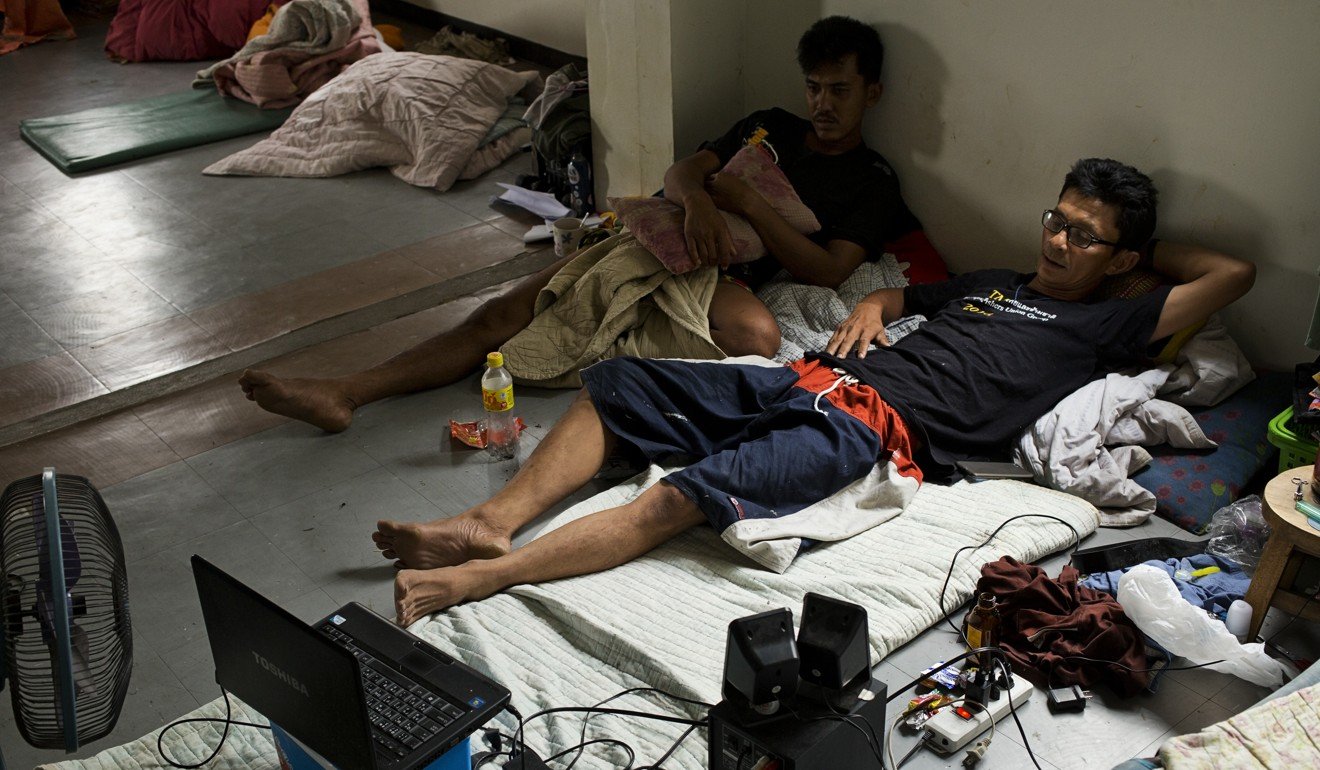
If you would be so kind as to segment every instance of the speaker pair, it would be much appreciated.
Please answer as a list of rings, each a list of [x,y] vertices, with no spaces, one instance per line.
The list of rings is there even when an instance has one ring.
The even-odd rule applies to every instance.
[[[870,667],[867,614],[864,607],[810,592],[804,596],[802,623],[795,641],[793,633],[793,615],[786,607],[734,620],[729,624],[722,691],[724,699],[762,716],[774,714],[782,703],[798,694],[800,679],[816,694],[839,693],[870,681]]]

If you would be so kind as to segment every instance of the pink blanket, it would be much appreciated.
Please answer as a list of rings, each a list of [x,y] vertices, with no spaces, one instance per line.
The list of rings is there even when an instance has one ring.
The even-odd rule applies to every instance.
[[[295,105],[336,76],[349,65],[382,49],[370,20],[368,0],[294,0],[280,9],[267,35],[255,38],[231,58],[199,74],[202,83],[209,77],[221,93],[247,101],[264,108],[275,109]]]

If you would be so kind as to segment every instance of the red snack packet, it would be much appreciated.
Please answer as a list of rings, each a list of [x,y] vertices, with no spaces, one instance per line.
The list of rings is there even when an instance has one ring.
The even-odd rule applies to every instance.
[[[484,421],[459,422],[451,419],[449,422],[451,437],[468,446],[480,449],[486,447],[487,440]],[[519,435],[526,430],[527,426],[521,417],[516,417],[515,422]]]

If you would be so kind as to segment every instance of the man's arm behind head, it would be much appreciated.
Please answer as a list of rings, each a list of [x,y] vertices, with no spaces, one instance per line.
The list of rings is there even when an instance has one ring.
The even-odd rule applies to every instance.
[[[1152,341],[1164,338],[1179,330],[1204,320],[1209,316],[1244,295],[1254,284],[1256,269],[1254,264],[1219,252],[1196,246],[1160,241],[1155,244],[1153,259],[1154,269],[1178,282],[1165,301]]]

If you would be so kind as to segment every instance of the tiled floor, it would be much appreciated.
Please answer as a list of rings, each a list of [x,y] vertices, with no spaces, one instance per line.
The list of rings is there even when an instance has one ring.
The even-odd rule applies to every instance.
[[[372,171],[334,180],[211,180],[196,173],[203,163],[250,143],[250,137],[69,180],[12,137],[0,141],[0,406],[7,418],[121,388],[198,356],[287,332],[328,307],[337,311],[498,259],[522,226],[486,206],[486,189],[470,184],[438,197]],[[137,737],[218,695],[187,560],[202,552],[304,618],[313,620],[349,599],[389,612],[392,569],[378,558],[367,537],[378,516],[417,520],[454,514],[498,488],[515,468],[450,443],[442,434],[448,418],[473,416],[481,408],[474,378],[433,392],[381,402],[363,409],[349,432],[333,436],[268,415],[242,399],[231,374],[35,439],[0,448],[0,479],[11,480],[51,466],[86,475],[101,489],[123,536],[129,567],[135,639],[135,666],[130,693],[116,731],[77,753],[80,757]],[[1164,738],[1209,724],[1252,704],[1264,691],[1228,676],[1202,671],[1170,672],[1158,693],[1122,701],[1102,691],[1083,714],[1051,717],[1039,696],[1022,709],[1023,726],[1042,768],[1107,767],[1126,757],[1151,754]],[[195,65],[105,68],[95,28],[75,43],[40,46],[0,59],[0,101],[7,121],[175,90]],[[328,375],[372,363],[455,322],[489,295],[479,294],[320,343],[268,363],[276,373]],[[934,627],[887,658],[879,670],[891,687],[904,683],[925,666],[957,653],[952,633]],[[527,453],[569,403],[572,393],[523,389],[517,401],[530,429],[522,451]],[[0,706],[0,740],[12,768],[64,759],[62,752],[33,750],[18,739],[8,698]],[[1006,722],[980,767],[1019,768],[1030,765],[1022,737]],[[1320,627],[1297,621],[1279,639],[1300,654],[1320,649]],[[1159,520],[1133,531],[1101,531],[1086,544],[1181,533]],[[955,767],[962,761],[921,752],[904,767]],[[1273,612],[1262,632],[1268,636],[1287,622]],[[899,736],[895,753],[905,751],[912,738]],[[1052,575],[1063,560],[1045,562]],[[511,177],[516,163],[495,174]]]
[[[481,179],[460,183],[444,193],[412,187],[379,168],[330,179],[206,177],[203,167],[259,140],[260,135],[241,137],[71,177],[62,173],[18,137],[17,122],[188,89],[198,63],[113,64],[101,52],[106,21],[81,21],[77,41],[37,45],[0,58],[0,103],[8,130],[0,141],[0,393],[0,446],[160,393],[171,375],[218,359],[242,366],[241,354],[277,355],[281,336],[328,318],[361,315],[360,329],[385,319],[368,312],[390,299],[397,316],[423,306],[406,299],[452,278],[522,258],[527,217],[488,205],[497,183],[531,171],[531,155],[520,154]]]

